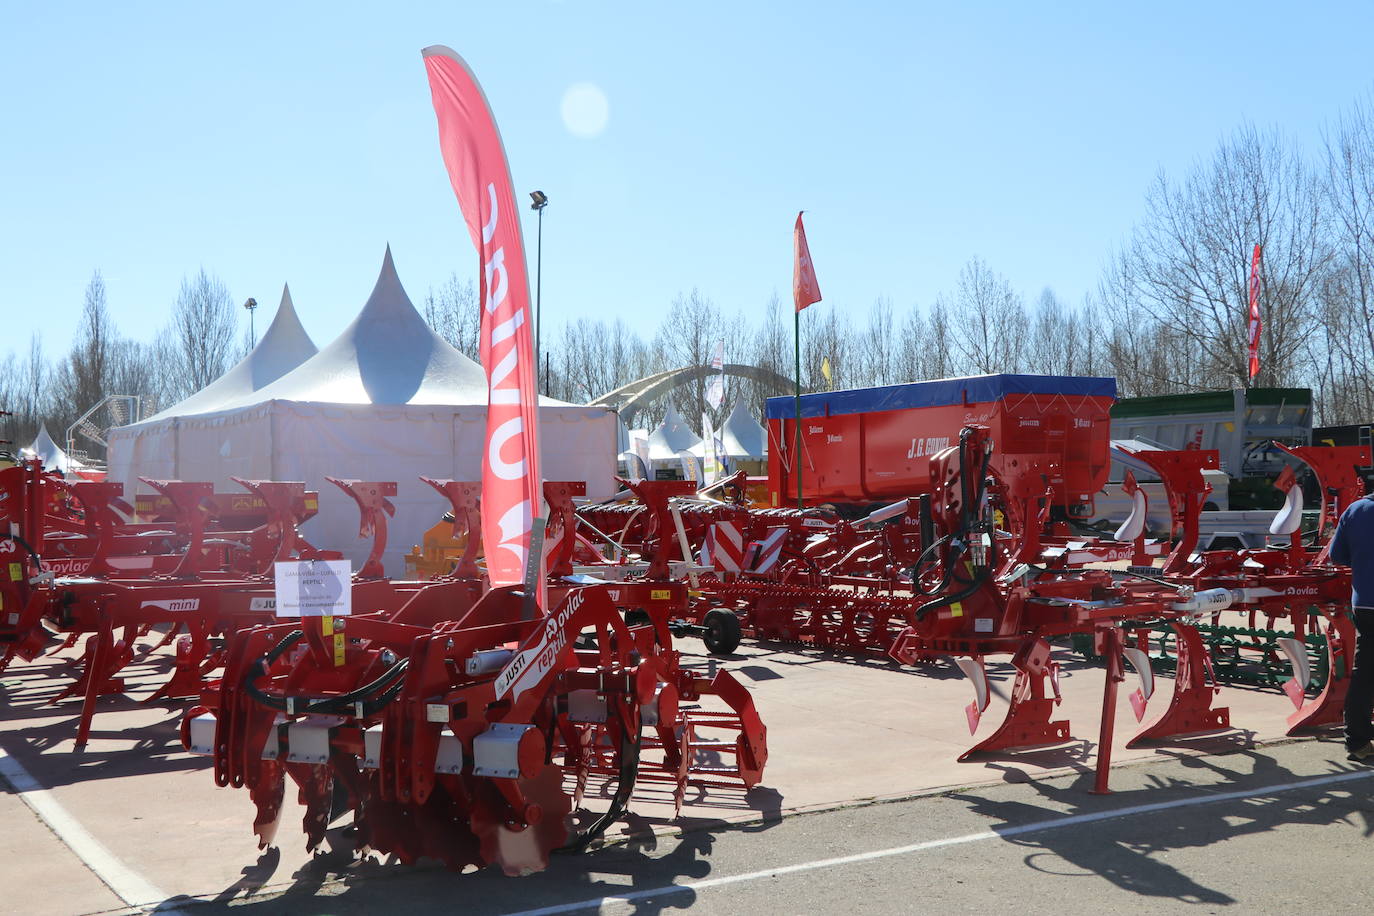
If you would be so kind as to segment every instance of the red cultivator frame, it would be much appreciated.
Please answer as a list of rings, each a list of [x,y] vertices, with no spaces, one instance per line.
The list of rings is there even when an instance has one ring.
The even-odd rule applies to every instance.
[[[64,649],[86,636],[77,679],[51,702],[78,695],[83,701],[76,744],[85,745],[98,698],[125,690],[120,672],[134,660],[136,640],[157,628],[159,640],[151,650],[176,642],[174,673],[149,699],[198,697],[205,677],[224,663],[223,640],[238,629],[276,621],[273,564],[287,559],[336,559],[340,554],[315,550],[298,535],[297,524],[313,513],[317,497],[298,482],[238,481],[248,492],[249,505],[238,503],[238,519],[255,510],[260,524],[247,531],[230,531],[206,518],[215,506],[233,503],[204,483],[146,480],[162,501],[161,508],[178,521],[173,525],[126,525],[115,512],[123,509],[119,484],[82,482],[71,486],[31,464],[0,472],[7,515],[17,532],[1,543],[16,557],[0,590],[0,645],[6,646],[0,669],[16,658],[32,660],[52,641],[52,633],[65,634]],[[395,609],[410,591],[383,580],[358,580],[354,598],[367,607]],[[48,569],[52,557],[81,564],[83,575],[54,578]],[[80,513],[65,516],[54,511],[68,494]]]
[[[689,784],[751,786],[757,784],[767,757],[766,733],[747,691],[723,670],[707,680],[682,669],[662,613],[637,626],[627,626],[612,597],[619,586],[608,584],[550,588],[554,611],[525,620],[526,597],[516,588],[495,589],[468,605],[454,582],[426,587],[396,613],[304,621],[242,631],[234,638],[223,680],[184,721],[184,741],[192,751],[213,754],[218,784],[248,787],[258,810],[255,828],[263,845],[275,835],[287,775],[297,784],[307,809],[304,826],[310,849],[321,842],[337,787],[354,813],[359,848],[395,855],[404,862],[433,857],[451,867],[497,864],[510,875],[540,870],[554,849],[586,847],[623,813],[638,778],[668,782],[679,805]],[[608,810],[580,814],[581,828],[569,829],[569,818],[592,778],[614,783]],[[695,763],[704,745],[734,763],[703,769]],[[708,695],[717,696],[727,708],[709,713],[683,707]],[[332,636],[345,633],[345,653],[337,656]],[[728,735],[724,740],[702,741],[705,730]]]

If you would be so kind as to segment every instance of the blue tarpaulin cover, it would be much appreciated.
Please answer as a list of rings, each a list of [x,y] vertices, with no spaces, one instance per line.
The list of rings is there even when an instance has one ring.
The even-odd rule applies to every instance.
[[[801,396],[802,417],[814,417],[938,406],[995,401],[1014,394],[1060,394],[1068,396],[1099,396],[1116,398],[1116,379],[1108,377],[1084,377],[1014,374],[993,374],[967,377],[914,382],[896,385],[814,393]],[[795,397],[768,397],[766,405],[767,419],[796,417]]]

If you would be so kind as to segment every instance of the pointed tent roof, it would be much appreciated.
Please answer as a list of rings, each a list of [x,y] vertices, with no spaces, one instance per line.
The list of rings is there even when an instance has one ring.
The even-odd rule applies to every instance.
[[[290,372],[317,353],[317,348],[303,327],[294,308],[288,285],[284,285],[281,301],[273,320],[261,339],[247,356],[217,379],[199,391],[148,419],[152,420],[215,412],[241,400]]]
[[[691,450],[701,442],[700,438],[687,424],[670,400],[662,423],[649,437],[649,450],[651,459],[656,461],[676,459],[681,450]]]
[[[436,334],[414,307],[401,284],[388,245],[375,287],[359,315],[337,338],[297,368],[256,393],[253,404],[271,399],[356,404],[486,404],[487,394],[483,369]]]
[[[767,434],[764,428],[744,405],[743,400],[736,400],[734,407],[722,426],[719,435],[723,442],[726,454],[731,457],[745,457],[759,459],[766,455]]]
[[[70,458],[67,454],[52,438],[43,423],[34,441],[27,450],[41,461],[45,469],[66,474],[80,468],[84,469],[85,465],[78,461]]]

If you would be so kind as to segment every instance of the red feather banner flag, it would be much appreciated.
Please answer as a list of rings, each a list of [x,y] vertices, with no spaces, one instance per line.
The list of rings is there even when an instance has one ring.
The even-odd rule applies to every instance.
[[[797,312],[816,302],[821,301],[821,297],[805,234],[801,212],[799,212],[794,229],[794,249],[795,253],[794,274],[794,299]]]
[[[437,117],[440,147],[450,180],[481,261],[479,284],[481,311],[479,349],[490,390],[482,478],[482,534],[490,580],[494,586],[523,583],[533,535],[533,523],[542,503],[537,432],[538,408],[526,262],[509,168],[500,135],[482,90],[466,63],[448,47],[432,46],[422,51]],[[542,587],[542,569],[535,569],[536,581]]]
[[[1249,341],[1248,366],[1249,378],[1253,380],[1260,371],[1259,352],[1259,345],[1261,330],[1261,320],[1259,308],[1261,245],[1255,244],[1253,252],[1248,286],[1249,300],[1249,318],[1248,323]]]

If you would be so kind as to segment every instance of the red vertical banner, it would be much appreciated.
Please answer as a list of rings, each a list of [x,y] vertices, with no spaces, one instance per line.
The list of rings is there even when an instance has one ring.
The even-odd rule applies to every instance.
[[[1261,320],[1259,308],[1261,251],[1261,244],[1256,244],[1253,251],[1248,286],[1249,303],[1248,322],[1248,377],[1253,380],[1260,371],[1259,346],[1261,330]]]
[[[457,199],[481,261],[479,284],[481,319],[479,347],[490,390],[482,478],[482,530],[489,576],[493,585],[521,584],[525,577],[535,518],[542,500],[537,433],[538,410],[535,360],[531,336],[528,280],[521,230],[507,161],[500,135],[482,89],[466,64],[454,51],[440,45],[422,51],[436,112],[441,152]],[[542,585],[542,566],[536,580]]]
[[[794,300],[797,313],[814,302],[822,301],[805,234],[801,212],[799,212],[794,228]]]

